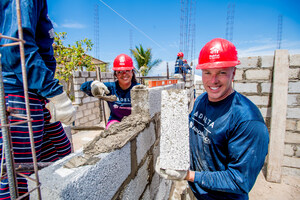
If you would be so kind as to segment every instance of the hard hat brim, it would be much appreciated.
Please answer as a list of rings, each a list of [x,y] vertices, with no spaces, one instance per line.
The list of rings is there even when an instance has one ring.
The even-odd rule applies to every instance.
[[[135,68],[133,67],[113,67],[112,70],[117,71],[129,70],[133,70]]]
[[[209,69],[220,68],[224,68],[233,67],[240,64],[240,63],[239,59],[238,61],[226,61],[214,62],[210,62],[202,64],[198,64],[196,67],[196,69]]]

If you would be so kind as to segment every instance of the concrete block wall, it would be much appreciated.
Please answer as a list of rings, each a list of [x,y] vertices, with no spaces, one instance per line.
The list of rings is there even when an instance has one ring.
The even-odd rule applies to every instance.
[[[98,98],[91,97],[87,95],[79,89],[84,82],[89,81],[97,80],[97,75],[95,71],[75,71],[73,74],[73,82],[74,94],[75,100],[73,104],[77,109],[76,117],[75,126],[92,126],[99,125],[103,118],[103,108]],[[111,72],[102,72],[101,75],[101,81],[106,82],[113,82],[114,80],[113,73]]]
[[[46,200],[49,199],[105,199],[158,199],[165,200],[169,199],[172,194],[172,181],[161,178],[154,170],[157,158],[160,152],[159,146],[160,140],[160,132],[161,94],[163,90],[176,89],[183,89],[184,85],[183,83],[159,87],[135,89],[131,91],[133,106],[131,115],[124,119],[119,123],[112,126],[107,132],[113,130],[122,130],[119,132],[115,132],[105,135],[99,132],[101,138],[99,142],[103,141],[108,137],[115,138],[115,141],[120,140],[120,135],[122,132],[128,134],[135,130],[140,130],[127,140],[122,142],[122,146],[117,147],[111,146],[107,151],[92,155],[92,159],[97,159],[97,162],[69,167],[73,163],[77,163],[84,159],[88,160],[91,158],[85,149],[74,153],[63,159],[56,162],[50,166],[39,171],[39,177],[42,185],[41,188],[42,198]],[[145,121],[134,123],[133,119],[140,119],[142,118],[148,119]],[[31,199],[37,199],[37,195],[35,191],[31,194]],[[32,189],[35,185],[30,181],[29,188]],[[90,142],[86,147],[92,147]]]
[[[241,64],[237,68],[234,83],[234,89],[246,96],[258,106],[263,116],[270,131],[271,110],[272,96],[272,87],[274,63],[274,56],[256,56],[252,57],[246,57],[240,58]],[[282,167],[282,175],[295,175],[300,176],[300,102],[300,54],[289,55],[289,73],[288,77],[289,79],[287,95],[288,95],[286,122],[286,127],[284,147],[284,153]],[[201,82],[196,82],[195,89],[196,87],[196,95],[201,94],[204,90]]]

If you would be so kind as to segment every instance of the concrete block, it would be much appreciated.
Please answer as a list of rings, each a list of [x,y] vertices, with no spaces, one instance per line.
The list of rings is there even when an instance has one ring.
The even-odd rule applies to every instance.
[[[80,85],[86,81],[85,78],[74,78],[74,84],[79,84]]]
[[[243,76],[244,70],[240,69],[236,69],[236,71],[235,75],[234,80],[239,80],[237,81],[242,80],[243,80]]]
[[[294,176],[298,176],[299,178],[300,174],[300,169],[298,168],[283,167],[282,168],[282,173],[283,175]]]
[[[300,54],[293,54],[295,55],[290,55],[290,66],[300,66]]]
[[[88,165],[76,168],[72,168],[70,169],[62,167],[67,161],[76,156],[82,155],[82,151],[76,152],[65,158],[54,163],[50,166],[39,171],[39,176],[41,184],[42,198],[44,200],[52,200],[54,199],[59,200],[82,199],[109,200],[113,197],[130,173],[131,171],[131,166],[130,153],[130,142],[121,149],[109,153],[105,153],[98,155],[100,159],[95,165]],[[31,195],[31,199],[38,199],[35,190]],[[29,188],[31,189],[36,185],[31,181],[29,181]]]
[[[287,143],[300,144],[300,134],[298,133],[293,132],[289,131],[287,131],[285,135],[285,142]]]
[[[269,97],[267,96],[247,96],[254,104],[258,106],[260,105],[267,106],[269,103]]]
[[[162,91],[161,112],[161,120],[160,161],[160,168],[167,169],[184,170],[188,169],[190,164],[189,155],[189,137],[188,114],[188,101],[187,94],[186,90],[170,90],[166,91]]]
[[[241,64],[237,67],[241,69],[242,68],[257,68],[258,66],[258,56],[254,57],[244,57],[239,59],[241,62]]]
[[[138,165],[139,165],[141,161],[149,150],[154,143],[156,138],[155,137],[154,123],[150,123],[150,125],[148,128],[144,129],[144,131],[139,134],[136,140],[137,140],[137,159]]]
[[[169,197],[172,186],[172,181],[170,180],[165,179],[161,178],[160,181],[159,185],[158,186],[158,190],[153,199],[158,200],[169,200]]]
[[[87,71],[81,71],[81,77],[87,78],[88,76],[89,78],[89,72]]]
[[[300,68],[289,68],[289,79],[297,79],[300,80],[298,79],[300,72]]]
[[[91,115],[92,111],[91,109],[88,109],[83,111],[84,115],[84,116],[88,116]]]
[[[149,187],[147,187],[146,190],[143,195],[141,199],[142,200],[147,200],[151,199],[151,196]]]
[[[79,97],[80,98],[84,96],[85,94],[81,91],[75,91],[74,94],[75,97]]]
[[[79,98],[75,98],[75,101],[71,103],[74,105],[78,105],[82,104],[82,100]]]
[[[97,71],[90,71],[89,74],[90,77],[95,78],[97,77],[96,72]]]
[[[151,118],[157,113],[161,112],[161,92],[163,89],[163,87],[154,87],[149,89],[149,110],[150,116]]]
[[[290,106],[295,106],[300,105],[300,94],[288,94],[287,105]]]
[[[75,86],[74,84],[74,91],[80,91],[80,89],[81,85],[76,84]]]
[[[89,121],[95,120],[97,117],[95,114],[92,114],[88,116]]]
[[[290,144],[285,144],[284,153],[285,156],[293,156],[294,154],[293,146],[295,146]]]
[[[300,119],[298,122],[297,120],[296,130],[299,131],[300,131]]]
[[[272,84],[270,83],[261,83],[261,92],[264,93],[272,93]]]
[[[297,124],[296,120],[287,119],[286,122],[286,130],[292,130],[290,131],[296,130],[296,122]]]
[[[296,108],[287,108],[287,118],[298,119],[299,119],[300,113],[300,109],[295,107]]]
[[[189,88],[193,86],[193,83],[191,82],[186,82],[185,85],[186,88]]]
[[[88,103],[91,101],[91,97],[87,96],[88,97],[84,97],[82,100],[82,102],[83,104]]]
[[[73,77],[75,78],[80,77],[80,71],[73,71]]]
[[[262,107],[263,108],[259,108],[259,109],[261,113],[264,118],[270,118],[271,116],[271,106],[270,108]]]
[[[97,79],[94,78],[87,78],[86,81],[93,81]]]
[[[288,92],[291,93],[300,93],[300,82],[289,82],[288,88]]]
[[[81,118],[80,118],[79,122],[80,124],[84,124],[88,122],[88,120],[89,122],[88,117],[83,117]]]
[[[300,169],[300,159],[295,157],[284,156],[283,161],[283,166],[287,167],[291,167]]]
[[[259,84],[255,83],[234,83],[234,89],[239,92],[242,93],[257,93],[257,85]]]
[[[129,183],[125,189],[123,194],[122,199],[127,200],[129,200],[140,199],[140,198],[148,183],[148,178],[149,174],[147,168],[148,168],[149,160],[147,160],[144,164],[138,171],[137,176]]]
[[[246,79],[249,80],[269,80],[270,78],[270,70],[266,69],[250,69],[245,72],[246,76]]]
[[[76,114],[76,119],[79,119],[83,117],[83,111],[77,111]]]
[[[261,67],[264,68],[273,68],[274,64],[274,56],[262,56],[261,59]]]

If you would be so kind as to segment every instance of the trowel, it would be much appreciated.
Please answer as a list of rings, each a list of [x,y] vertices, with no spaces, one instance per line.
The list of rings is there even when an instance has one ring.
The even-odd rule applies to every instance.
[[[114,95],[107,95],[109,96],[103,95],[97,95],[94,97],[107,101],[112,102],[117,100],[117,97]]]

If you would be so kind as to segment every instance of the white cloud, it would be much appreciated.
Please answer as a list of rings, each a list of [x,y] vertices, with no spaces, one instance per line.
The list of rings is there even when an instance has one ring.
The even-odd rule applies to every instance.
[[[85,25],[77,23],[64,23],[66,24],[62,24],[61,27],[66,28],[81,29],[85,28]]]

